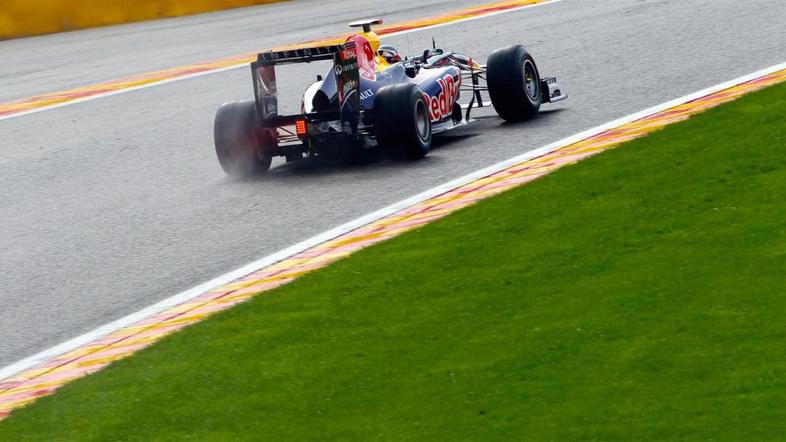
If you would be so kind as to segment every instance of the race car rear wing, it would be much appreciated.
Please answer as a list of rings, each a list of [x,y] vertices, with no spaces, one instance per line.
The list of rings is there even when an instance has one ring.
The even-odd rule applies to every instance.
[[[344,45],[330,45],[328,46],[315,47],[276,51],[270,51],[259,53],[256,63],[262,66],[272,66],[277,64],[294,63],[305,63],[322,60],[329,60],[333,58],[335,54],[344,49]]]
[[[360,77],[357,59],[356,44],[352,41],[348,41],[344,44],[279,51],[269,51],[258,54],[257,60],[251,64],[253,84],[257,108],[261,117],[272,126],[286,122],[309,118],[314,119],[324,118],[324,115],[304,115],[282,116],[278,114],[278,105],[275,66],[280,64],[307,63],[324,60],[333,60],[336,85],[339,101],[339,113],[343,131],[356,136],[360,115],[360,97],[358,92],[359,88]]]

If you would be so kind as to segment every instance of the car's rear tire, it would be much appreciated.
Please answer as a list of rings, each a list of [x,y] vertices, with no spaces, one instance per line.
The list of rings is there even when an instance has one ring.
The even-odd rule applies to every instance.
[[[229,175],[237,177],[243,177],[266,172],[270,167],[272,158],[270,154],[273,143],[273,138],[270,131],[265,129],[258,116],[254,100],[246,100],[235,102],[226,103],[219,108],[216,115],[214,125],[214,141],[216,153],[220,164],[224,171]]]
[[[432,140],[431,118],[426,101],[420,88],[415,83],[402,83],[383,87],[378,91],[374,102],[375,126],[377,142],[389,157],[400,159],[416,159],[424,157],[430,151]]]
[[[538,113],[542,99],[539,73],[533,58],[522,45],[514,45],[508,47],[495,50],[488,59],[486,76],[488,89],[492,104],[499,116],[507,121],[520,121],[532,118]]]

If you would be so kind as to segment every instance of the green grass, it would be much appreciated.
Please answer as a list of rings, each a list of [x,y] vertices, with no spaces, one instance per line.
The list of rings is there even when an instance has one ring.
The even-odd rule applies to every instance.
[[[174,440],[300,439],[323,440],[782,440],[786,432],[786,116],[786,84],[749,96],[479,204],[426,227],[364,251],[170,337],[135,356],[75,383],[0,422],[0,440]]]

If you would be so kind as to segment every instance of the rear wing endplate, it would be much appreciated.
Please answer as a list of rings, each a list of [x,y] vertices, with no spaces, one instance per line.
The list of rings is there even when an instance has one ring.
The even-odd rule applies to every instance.
[[[275,65],[298,63],[308,63],[313,61],[332,60],[339,100],[339,110],[341,117],[342,127],[345,133],[357,135],[360,112],[359,82],[360,80],[356,49],[356,45],[353,41],[349,41],[344,44],[279,51],[269,51],[258,54],[257,60],[251,64],[253,82],[256,105],[261,117],[266,120],[280,119],[278,113],[278,109]]]

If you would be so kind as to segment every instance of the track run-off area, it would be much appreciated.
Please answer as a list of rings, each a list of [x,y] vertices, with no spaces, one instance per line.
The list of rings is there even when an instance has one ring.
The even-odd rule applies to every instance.
[[[17,72],[0,72],[6,102],[38,103],[1,122],[3,175],[1,184],[3,289],[0,299],[0,364],[7,365],[123,317],[182,291],[193,296],[125,328],[108,329],[69,354],[54,352],[3,371],[16,376],[2,383],[0,413],[50,392],[68,380],[94,370],[204,316],[367,245],[442,216],[473,201],[540,176],[558,165],[572,162],[784,77],[781,67],[682,100],[667,102],[785,60],[786,38],[774,31],[785,17],[777,2],[758,1],[740,5],[709,2],[562,1],[531,9],[510,8],[510,12],[386,38],[403,49],[429,47],[433,35],[443,47],[485,58],[494,48],[521,41],[530,47],[545,74],[558,74],[572,98],[534,121],[519,125],[504,124],[490,112],[479,113],[480,123],[439,146],[425,161],[410,164],[380,163],[356,167],[320,165],[278,165],[267,178],[237,182],[224,177],[213,156],[211,133],[213,112],[221,102],[250,96],[249,73],[226,64],[198,77],[189,72],[145,83],[158,85],[123,94],[100,92],[90,102],[25,100],[25,96],[47,97],[47,90],[67,90],[73,81],[96,84],[134,73],[114,71],[114,63],[93,49],[107,43],[98,36],[120,34],[110,40],[139,73],[155,70],[170,49],[160,43],[135,51],[140,39],[153,38],[203,49],[208,54],[234,46],[233,35],[253,16],[236,11],[0,43],[11,59],[45,41],[54,44],[50,57],[36,69],[20,60]],[[314,248],[290,249],[269,259],[274,267],[261,266],[257,259],[386,206],[392,218],[367,219],[344,228],[349,236],[316,237]],[[243,276],[242,271],[227,273],[253,260],[260,271],[228,286],[219,284],[201,296],[186,289],[222,274],[230,281]],[[343,23],[356,17],[346,10],[343,17],[328,16],[302,33],[325,32],[325,37],[345,31]],[[405,2],[400,10],[389,14],[414,21],[419,16],[444,16],[444,3],[415,8]],[[296,2],[250,9],[288,15],[314,9],[313,2]],[[426,189],[438,189],[417,205],[389,206]],[[262,48],[290,43],[267,32],[256,47]],[[666,101],[664,106],[607,126],[597,126]],[[239,38],[236,53],[255,38],[247,27]],[[75,105],[26,115],[28,111],[64,103]],[[182,54],[170,57],[176,65],[195,66]],[[518,159],[494,171],[486,167],[513,156]],[[597,129],[578,138],[552,142],[589,128]],[[284,21],[273,13],[259,12],[259,20]],[[730,36],[727,30],[747,24],[746,33]],[[205,28],[203,33],[178,34],[189,26]],[[474,173],[470,181],[434,188]],[[68,63],[75,51],[82,54],[78,63]],[[335,2],[338,10],[353,2]],[[314,72],[294,73],[308,79]]]

